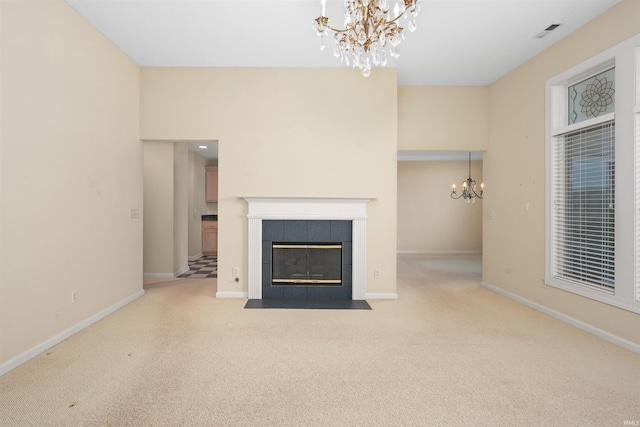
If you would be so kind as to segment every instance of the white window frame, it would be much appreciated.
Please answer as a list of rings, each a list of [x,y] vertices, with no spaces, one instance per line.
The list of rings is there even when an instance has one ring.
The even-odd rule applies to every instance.
[[[640,154],[635,150],[640,150],[640,135],[636,135],[635,126],[636,115],[640,113],[640,34],[627,40],[549,79],[546,83],[546,178],[545,199],[546,203],[545,232],[545,284],[640,314],[640,219],[640,189],[636,188],[636,182],[640,183],[640,164],[636,166],[636,156],[640,160]],[[553,229],[552,154],[555,136],[586,126],[604,122],[615,118],[615,291],[610,293],[554,277],[553,266]],[[615,90],[615,113],[586,120],[575,125],[568,125],[568,87],[587,78],[615,66],[616,85]]]
[[[636,86],[637,97],[636,100],[637,104],[634,110],[635,132],[635,142],[634,146],[635,150],[635,192],[635,249],[634,253],[636,269],[635,276],[635,301],[640,303],[640,81]],[[637,58],[636,65],[637,67],[637,75],[640,75],[640,48],[636,48]]]

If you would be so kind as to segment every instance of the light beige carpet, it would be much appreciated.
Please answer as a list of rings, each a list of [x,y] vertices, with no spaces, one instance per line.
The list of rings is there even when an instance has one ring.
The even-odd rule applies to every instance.
[[[546,316],[480,287],[480,259],[403,256],[399,257],[398,301],[370,301],[373,310],[244,310],[245,300],[215,299],[215,279],[189,279],[147,283],[145,296],[0,378],[0,426],[129,426],[283,426],[394,426],[398,425],[539,426],[619,426],[640,420],[640,356]]]

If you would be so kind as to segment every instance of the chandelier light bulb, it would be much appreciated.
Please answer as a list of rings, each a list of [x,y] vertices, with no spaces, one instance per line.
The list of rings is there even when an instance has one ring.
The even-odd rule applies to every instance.
[[[394,58],[398,58],[400,54],[398,46],[406,37],[404,29],[398,23],[403,16],[408,20],[407,27],[411,33],[417,28],[416,20],[419,10],[420,0],[399,0],[393,7],[395,18],[389,15],[389,0],[345,0],[344,29],[333,28],[325,14],[325,6],[326,0],[321,0],[322,10],[322,15],[315,20],[314,29],[321,38],[321,50],[325,49],[323,35],[328,34],[329,30],[333,32],[335,44],[333,55],[348,66],[349,64],[360,69],[365,77],[370,76],[372,66],[387,66],[387,51]]]

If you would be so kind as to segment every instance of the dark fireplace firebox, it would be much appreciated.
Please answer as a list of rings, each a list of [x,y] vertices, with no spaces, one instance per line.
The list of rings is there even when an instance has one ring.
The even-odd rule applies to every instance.
[[[342,286],[342,242],[272,242],[272,285],[293,286],[309,285],[318,286]]]

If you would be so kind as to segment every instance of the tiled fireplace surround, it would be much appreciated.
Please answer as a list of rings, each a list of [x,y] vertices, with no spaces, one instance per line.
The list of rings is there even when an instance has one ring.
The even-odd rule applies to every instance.
[[[262,299],[291,300],[352,300],[352,253],[351,249],[352,239],[351,221],[345,220],[262,220]],[[272,285],[272,246],[274,242],[290,244],[300,243],[304,244],[326,242],[339,243],[341,247],[341,262],[342,280],[340,286],[327,286],[306,284],[292,285]]]
[[[351,283],[353,300],[365,300],[366,290],[366,205],[372,198],[324,198],[302,197],[244,197],[248,204],[248,299],[263,299],[263,220],[276,220],[281,221],[292,220],[351,221],[352,236],[351,241],[351,249],[352,257],[351,261],[352,271]]]

